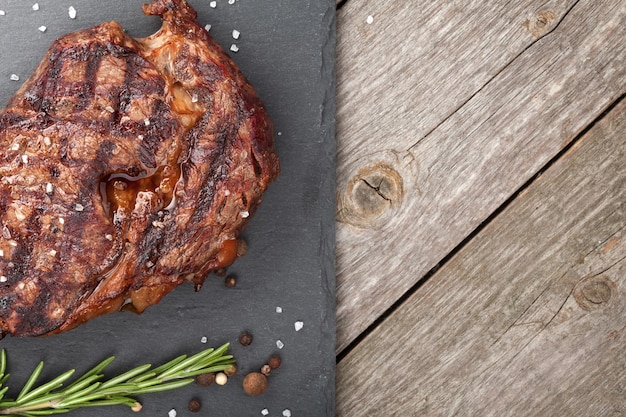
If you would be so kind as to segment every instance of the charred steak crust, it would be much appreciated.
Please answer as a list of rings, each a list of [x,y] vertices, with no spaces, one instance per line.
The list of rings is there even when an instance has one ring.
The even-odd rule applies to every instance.
[[[230,264],[236,256],[236,237],[256,209],[267,186],[279,173],[279,162],[274,150],[272,124],[260,99],[233,62],[196,21],[196,12],[183,0],[155,0],[144,8],[145,14],[162,16],[163,25],[154,35],[141,39],[131,39],[115,21],[64,36],[55,42],[40,65],[10,101],[0,116],[0,328],[4,335],[29,336],[65,331],[96,316],[125,307],[140,312],[186,280],[200,285],[209,271]]]

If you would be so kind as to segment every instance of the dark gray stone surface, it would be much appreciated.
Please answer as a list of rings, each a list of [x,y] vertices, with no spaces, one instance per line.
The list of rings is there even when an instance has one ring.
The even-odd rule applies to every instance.
[[[82,372],[111,354],[117,357],[108,375],[145,363],[157,364],[183,353],[191,354],[208,347],[230,342],[240,370],[224,387],[194,385],[165,393],[142,396],[144,408],[138,415],[123,407],[77,410],[72,416],[165,416],[174,408],[179,416],[260,416],[265,407],[271,416],[281,416],[287,408],[293,417],[334,415],[335,313],[334,240],[334,182],[335,178],[334,93],[335,2],[331,0],[238,0],[231,5],[227,0],[218,0],[214,9],[208,0],[190,1],[197,10],[201,24],[212,24],[210,32],[226,50],[235,42],[240,51],[231,55],[266,103],[276,127],[276,140],[282,168],[281,177],[270,187],[257,214],[244,233],[250,251],[228,270],[239,277],[236,288],[226,289],[222,280],[210,275],[201,291],[195,294],[191,285],[183,285],[139,317],[131,313],[118,313],[96,319],[65,334],[35,339],[5,338],[0,346],[7,349],[13,396],[39,360],[47,362],[42,381],[72,367]],[[39,62],[55,37],[108,20],[117,20],[134,36],[145,36],[158,29],[159,19],[142,16],[140,0],[38,0],[39,11],[31,9],[35,1],[0,1],[0,9],[6,12],[0,19],[0,102],[4,105]],[[272,353],[280,353],[284,364],[270,376],[269,390],[260,397],[247,397],[240,386],[244,374],[261,366]],[[255,342],[245,348],[236,341],[244,329],[253,334]],[[204,408],[198,415],[186,410],[191,398],[199,398]],[[76,19],[68,18],[69,5],[78,10]],[[305,323],[300,332],[293,328],[296,320]],[[241,32],[239,39],[232,39],[233,28]],[[10,74],[19,74],[20,81],[10,81]],[[277,339],[285,344],[278,350]],[[45,33],[37,30],[46,25]]]

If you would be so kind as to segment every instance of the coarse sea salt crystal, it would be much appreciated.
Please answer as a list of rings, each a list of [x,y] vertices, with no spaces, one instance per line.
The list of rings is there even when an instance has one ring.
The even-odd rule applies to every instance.
[[[28,160],[28,155],[24,154],[21,157],[22,161],[24,164],[28,164],[29,158]]]
[[[235,0],[228,0],[228,4],[232,5],[233,4],[235,3]]]
[[[68,13],[70,18],[73,19],[75,19],[77,15],[77,13],[76,9],[72,6],[71,5],[68,9]]]
[[[0,282],[3,282],[1,283],[7,282],[8,278],[6,276],[2,275],[1,277],[0,275]]]
[[[36,3],[32,5],[32,10],[34,11],[38,11],[39,9],[39,5],[40,4]]]
[[[200,341],[204,344],[207,343],[208,340],[206,336],[203,336]]]
[[[170,411],[169,409],[168,416],[171,417],[176,417],[177,415],[177,413],[175,409],[171,409]]]
[[[15,81],[19,81],[20,77],[16,74],[11,74],[10,76],[10,80]]]
[[[277,306],[275,311],[277,312],[275,313],[279,313],[279,314],[283,312],[283,311],[282,307],[278,306]]]
[[[281,340],[277,340],[276,343],[277,348],[279,349],[283,349],[284,345],[284,344]]]
[[[54,190],[53,185],[54,184],[48,183],[46,185],[46,193],[48,194],[52,194]]]
[[[215,1],[211,1],[209,4],[211,8],[216,8],[217,4],[217,2]]]
[[[211,28],[211,24],[206,24],[205,27],[204,27],[207,32],[209,32]]]
[[[232,31],[232,37],[235,39],[239,39],[241,33],[240,32],[240,31],[236,30],[236,29]]]
[[[240,216],[243,218],[245,218],[249,217],[249,212],[245,210],[240,212]]]
[[[264,416],[267,416],[269,414],[269,410],[266,408],[265,408],[261,410],[261,414]]]
[[[237,52],[239,51],[239,47],[235,44],[233,44],[230,46],[230,50],[233,52]]]
[[[15,217],[20,221],[22,221],[26,219],[26,215],[25,215],[18,209],[16,209],[15,212]]]
[[[4,251],[0,249],[0,257],[3,257],[4,255]]]
[[[291,411],[288,409],[284,409],[282,413],[283,416],[286,417],[291,417]]]
[[[366,20],[367,25],[368,24],[372,24],[374,20],[373,16],[371,15],[369,15]]]
[[[0,10],[0,16],[4,16],[6,13],[4,10]]]
[[[45,25],[43,25],[39,27],[38,30],[43,33],[44,32],[48,29],[47,28]]]
[[[297,321],[294,323],[294,327],[296,332],[301,330],[303,328],[304,324],[302,321]]]

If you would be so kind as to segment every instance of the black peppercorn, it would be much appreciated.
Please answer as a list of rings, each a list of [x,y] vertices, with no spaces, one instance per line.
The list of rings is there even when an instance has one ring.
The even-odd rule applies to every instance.
[[[197,400],[195,399],[193,399],[189,402],[188,407],[189,411],[193,412],[197,412],[200,411],[201,407],[201,403]]]
[[[239,337],[239,343],[244,346],[248,346],[252,343],[253,339],[253,337],[250,333],[246,332],[243,332]]]
[[[215,380],[215,374],[213,373],[204,373],[206,374],[201,374],[195,377],[197,378],[195,379],[197,384],[203,386],[208,386],[212,384]]]
[[[268,361],[268,365],[273,369],[279,368],[281,364],[281,359],[279,355],[275,354],[271,356]]]
[[[228,275],[225,279],[225,286],[228,288],[232,288],[236,286],[237,282],[237,278],[233,275]]]

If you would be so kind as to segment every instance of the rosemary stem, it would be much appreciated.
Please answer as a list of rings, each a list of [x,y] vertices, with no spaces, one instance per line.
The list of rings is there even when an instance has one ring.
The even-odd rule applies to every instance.
[[[182,387],[193,382],[195,375],[226,369],[234,362],[233,356],[226,354],[230,344],[226,344],[217,349],[207,349],[189,357],[182,355],[152,370],[150,365],[141,365],[105,381],[101,372],[113,361],[112,357],[101,362],[72,383],[63,388],[63,383],[72,376],[73,370],[68,371],[41,385],[35,387],[38,378],[42,372],[43,362],[36,367],[15,400],[2,397],[9,387],[0,387],[0,416],[24,416],[45,415],[65,413],[78,408],[109,405],[124,405],[137,408],[138,403],[133,397],[139,395],[170,390]],[[0,353],[0,374],[4,374],[6,364],[5,353],[3,349]],[[6,380],[7,375],[0,376],[0,380]]]

